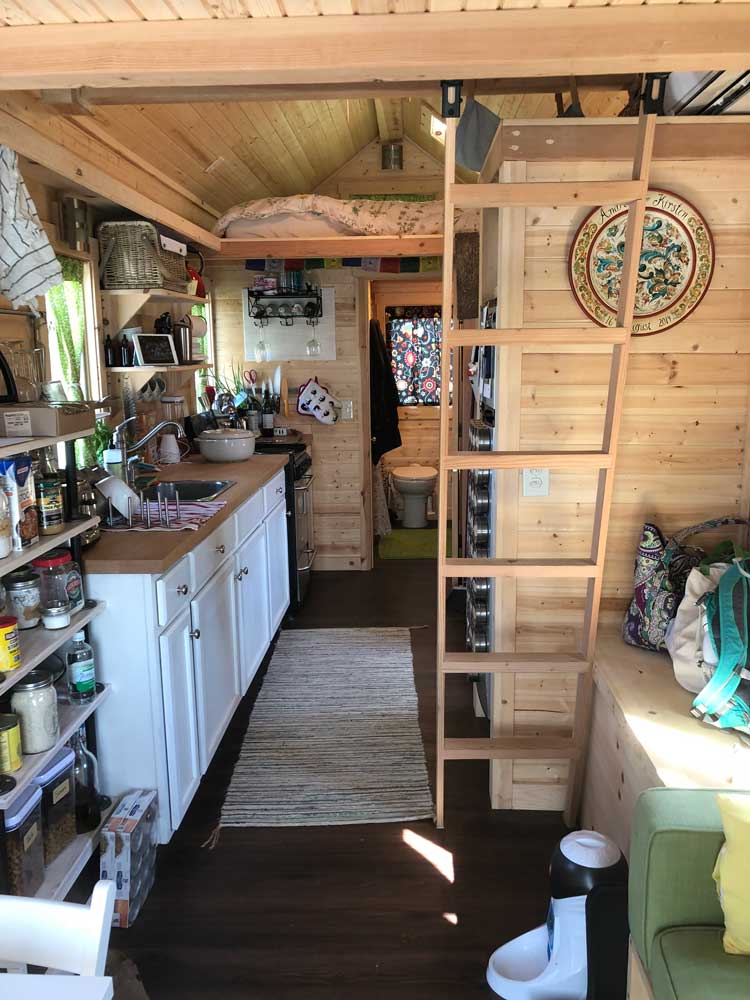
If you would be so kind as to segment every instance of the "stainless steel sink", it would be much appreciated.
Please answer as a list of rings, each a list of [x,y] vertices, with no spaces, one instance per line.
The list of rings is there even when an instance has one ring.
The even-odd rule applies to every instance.
[[[232,486],[235,485],[235,481],[225,480],[206,481],[200,480],[184,480],[176,482],[161,482],[153,484],[143,491],[144,499],[151,501],[165,499],[174,503],[176,498],[175,493],[179,492],[180,502],[206,501],[215,499]]]

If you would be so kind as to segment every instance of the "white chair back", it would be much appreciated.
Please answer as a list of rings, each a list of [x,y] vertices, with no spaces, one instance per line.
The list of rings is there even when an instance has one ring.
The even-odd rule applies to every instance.
[[[98,881],[88,905],[12,896],[0,895],[0,960],[55,969],[84,976],[102,976],[104,972],[114,908],[115,886],[112,881]]]

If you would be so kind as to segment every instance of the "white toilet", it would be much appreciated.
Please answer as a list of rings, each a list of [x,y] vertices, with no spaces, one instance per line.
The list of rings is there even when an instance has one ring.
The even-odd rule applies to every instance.
[[[396,468],[392,471],[392,480],[395,487],[403,499],[404,503],[402,522],[404,528],[423,528],[427,526],[427,500],[434,492],[438,476],[437,470],[432,467],[415,464]]]

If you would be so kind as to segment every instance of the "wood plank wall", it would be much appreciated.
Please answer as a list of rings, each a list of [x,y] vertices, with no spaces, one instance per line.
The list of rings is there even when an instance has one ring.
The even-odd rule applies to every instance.
[[[326,427],[312,417],[295,413],[295,399],[290,397],[290,419],[285,423],[313,436],[315,538],[318,551],[315,569],[359,569],[367,567],[368,555],[363,544],[364,526],[362,439],[363,419],[358,313],[357,279],[362,272],[353,268],[310,273],[311,280],[335,289],[337,357],[335,361],[295,361],[282,363],[282,371],[291,386],[298,386],[314,375],[340,399],[353,399],[355,420]],[[242,262],[213,263],[207,273],[211,283],[213,316],[216,333],[216,362],[218,371],[227,371],[233,364],[256,368],[261,378],[263,366],[268,378],[276,365],[260,366],[244,357],[242,314],[242,289],[248,286],[248,274]]]
[[[688,198],[706,217],[716,241],[716,268],[711,288],[692,316],[678,326],[656,336],[635,338],[629,369],[605,573],[602,627],[618,628],[632,593],[634,554],[644,520],[654,520],[666,533],[723,514],[747,516],[750,499],[747,458],[750,369],[750,161],[655,161],[650,186],[664,187]],[[524,354],[520,449],[600,448],[608,376],[607,357],[602,354],[573,355],[535,352]],[[566,270],[570,242],[585,212],[567,208],[526,210],[524,317],[525,325],[560,325],[581,323],[582,314],[569,289]],[[519,556],[588,556],[593,516],[594,476],[551,471],[549,497],[520,499]],[[519,583],[517,635],[520,650],[559,650],[576,648],[582,623],[583,587],[555,580]],[[569,733],[575,679],[539,677],[517,679],[515,733]],[[516,808],[559,808],[563,804],[566,763],[514,762],[513,802]],[[627,179],[631,165],[624,163],[566,163],[528,163],[528,180]]]
[[[371,142],[316,188],[316,193],[338,198],[346,198],[354,195],[377,194],[434,194],[442,198],[443,174],[442,164],[417,146],[412,140],[404,137],[404,169],[400,171],[381,171],[381,143],[376,140]]]

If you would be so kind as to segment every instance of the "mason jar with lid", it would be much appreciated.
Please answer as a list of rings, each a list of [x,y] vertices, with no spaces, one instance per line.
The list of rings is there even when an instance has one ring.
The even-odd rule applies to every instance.
[[[29,629],[38,625],[40,620],[40,575],[27,567],[10,573],[5,577],[6,601],[8,611],[18,619],[18,629]]]
[[[41,577],[41,602],[46,608],[57,602],[69,600],[71,613],[75,613],[83,609],[84,602],[81,570],[73,560],[70,551],[66,549],[53,549],[49,553],[34,560],[32,564]]]
[[[59,725],[57,699],[57,692],[53,685],[53,676],[48,670],[34,669],[14,686],[11,701],[12,710],[20,719],[22,749],[24,754],[35,754],[51,749],[59,739]]]

